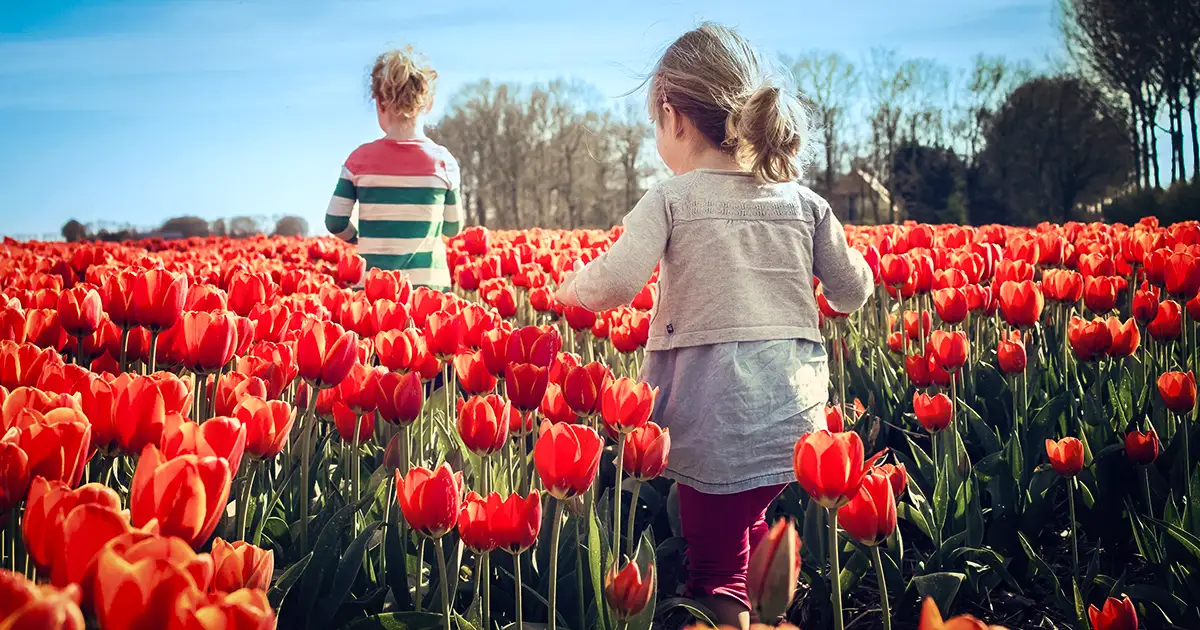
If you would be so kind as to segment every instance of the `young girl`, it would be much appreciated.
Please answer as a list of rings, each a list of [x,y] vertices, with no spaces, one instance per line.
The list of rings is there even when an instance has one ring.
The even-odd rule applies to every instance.
[[[450,237],[459,234],[461,217],[457,199],[460,179],[458,163],[446,149],[424,136],[423,116],[432,108],[437,73],[409,49],[388,51],[378,57],[371,73],[371,93],[384,137],[356,148],[345,162],[326,215],[326,228],[341,239],[357,243],[368,269],[403,270],[414,285],[448,290],[451,283],[442,236]],[[356,200],[359,208],[357,229],[349,220]]]
[[[791,461],[794,442],[805,432],[824,428],[823,409],[829,387],[812,277],[819,278],[830,306],[845,313],[861,308],[872,291],[872,275],[863,257],[848,245],[842,227],[825,200],[797,182],[807,131],[806,113],[794,94],[768,75],[764,63],[749,43],[730,29],[707,24],[682,36],[669,47],[650,78],[649,108],[655,124],[658,153],[675,176],[652,187],[624,219],[625,232],[609,251],[564,280],[558,299],[599,312],[629,302],[650,278],[660,261],[659,302],[652,322],[642,380],[660,388],[654,418],[673,435],[667,475],[677,481],[682,531],[688,543],[690,589],[726,624],[747,629],[750,619],[746,577],[750,552],[767,532],[767,507],[795,477]]]

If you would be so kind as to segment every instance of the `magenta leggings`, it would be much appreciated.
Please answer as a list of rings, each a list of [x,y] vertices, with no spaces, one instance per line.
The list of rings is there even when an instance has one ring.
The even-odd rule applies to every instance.
[[[708,597],[720,595],[735,599],[749,610],[750,606],[747,588],[747,575],[750,555],[769,530],[765,518],[769,504],[780,495],[786,485],[767,486],[727,495],[707,494],[679,483],[678,492],[682,533],[688,545],[687,552],[689,575],[688,587],[692,597]]]

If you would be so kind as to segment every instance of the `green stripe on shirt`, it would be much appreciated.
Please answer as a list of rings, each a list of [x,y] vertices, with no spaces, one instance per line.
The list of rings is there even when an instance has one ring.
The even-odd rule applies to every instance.
[[[438,234],[441,227],[441,221],[368,220],[359,218],[359,233],[361,238],[424,238]]]
[[[356,188],[352,181],[345,178],[339,178],[333,195],[348,199],[356,199]]]
[[[350,216],[337,216],[339,215],[326,214],[325,219],[325,224],[328,231],[334,234],[339,234],[348,228],[350,224]]]
[[[448,269],[444,252],[435,257],[435,252],[424,252],[417,252],[411,255],[405,254],[361,254],[367,264],[367,268],[376,267],[383,269],[396,269],[400,270],[417,268]]]
[[[387,187],[358,187],[357,192],[357,200],[363,204],[403,204],[426,205],[443,205],[448,190],[437,188],[409,188]]]
[[[461,223],[458,221],[445,221],[442,226],[442,235],[451,239],[461,233]]]
[[[458,194],[457,190],[448,190],[445,196],[445,205],[453,205],[457,204],[458,200]]]

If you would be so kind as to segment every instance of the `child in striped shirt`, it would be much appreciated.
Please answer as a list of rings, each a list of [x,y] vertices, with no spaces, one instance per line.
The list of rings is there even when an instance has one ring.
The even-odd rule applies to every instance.
[[[432,107],[437,73],[410,49],[388,51],[377,58],[371,74],[371,92],[384,138],[359,146],[345,161],[326,215],[326,229],[344,240],[356,243],[368,269],[403,270],[413,284],[447,291],[451,283],[443,237],[453,237],[461,231],[461,215],[458,203],[460,176],[457,162],[448,150],[425,137],[422,118]],[[356,201],[359,207],[357,227],[350,220]]]

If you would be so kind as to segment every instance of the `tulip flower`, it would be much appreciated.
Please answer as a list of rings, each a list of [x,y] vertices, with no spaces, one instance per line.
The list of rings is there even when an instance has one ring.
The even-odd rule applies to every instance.
[[[406,304],[411,296],[412,286],[408,278],[403,272],[396,270],[383,270],[376,268],[371,268],[367,273],[364,282],[364,291],[368,300],[375,302],[386,300],[402,304]]]
[[[951,324],[956,324],[965,320],[968,312],[968,302],[965,292],[959,288],[949,287],[936,290],[933,294],[934,305],[940,319],[944,322]]]
[[[180,324],[182,330],[184,367],[195,373],[206,373],[213,372],[223,367],[233,359],[238,340],[236,323],[232,317],[225,313],[188,312],[183,314]]]
[[[297,342],[296,359],[300,377],[322,389],[336,386],[345,378],[354,364],[357,356],[358,337],[355,333],[346,331],[340,326],[328,321],[310,320],[304,327]]]
[[[1155,430],[1151,428],[1145,432],[1135,430],[1128,433],[1125,437],[1125,450],[1127,458],[1135,464],[1142,465],[1153,463],[1158,458],[1160,442]]]
[[[458,518],[458,532],[463,544],[476,554],[485,554],[497,548],[499,543],[492,531],[489,510],[490,499],[494,497],[497,504],[502,503],[498,494],[494,493],[486,499],[473,491],[466,493]]]
[[[118,442],[123,451],[130,454],[137,453],[146,446],[160,444],[168,414],[167,407],[167,396],[173,394],[173,388],[164,392],[164,382],[150,377],[137,376],[123,382],[120,378],[114,383],[114,389],[118,389],[117,399],[114,411]],[[173,400],[173,405],[178,403]]]
[[[562,339],[554,328],[543,328],[535,326],[528,326],[515,331],[510,335],[508,347],[508,359],[510,364],[530,364],[541,367],[549,367],[561,349]]]
[[[394,372],[389,372],[378,376],[374,381],[377,409],[382,419],[396,425],[407,426],[413,423],[420,415],[425,396],[420,376],[415,372],[402,375]]]
[[[443,464],[434,471],[421,467],[412,467],[406,476],[401,476],[400,471],[396,471],[396,493],[404,517],[413,529],[432,539],[440,538],[455,527],[462,500],[462,474],[453,472],[447,464]]]
[[[906,256],[891,254],[885,254],[882,258],[880,263],[882,279],[889,285],[896,287],[903,285],[909,281],[913,271],[911,262]]]
[[[1110,277],[1092,277],[1085,280],[1083,298],[1085,306],[1096,314],[1103,315],[1115,308],[1118,296],[1117,279]]]
[[[847,503],[857,493],[862,480],[869,468],[881,454],[877,454],[865,462],[863,456],[863,444],[858,434],[853,432],[833,433],[827,430],[805,433],[795,444],[793,462],[797,479],[808,494],[821,505],[829,509],[836,509]]]
[[[576,368],[581,367],[582,363],[581,357],[573,353],[565,352],[559,352],[554,360],[548,368],[548,378],[550,383],[559,386],[560,391],[565,385],[567,373]]]
[[[1009,338],[1002,338],[999,342],[997,350],[998,365],[1001,371],[1006,374],[1017,374],[1023,372],[1027,364],[1026,349],[1019,330],[1014,330]]]
[[[644,578],[635,562],[628,562],[619,572],[615,565],[605,577],[604,588],[605,598],[617,619],[621,621],[626,621],[636,616],[644,610],[655,593],[654,565],[648,566]]]
[[[1160,303],[1156,316],[1147,325],[1147,330],[1154,339],[1163,342],[1179,339],[1182,334],[1182,311],[1179,304],[1171,300],[1165,300]]]
[[[892,486],[893,492],[897,502],[907,489],[908,474],[903,463],[895,465],[888,463],[877,467],[877,471],[887,476]]]
[[[412,365],[414,356],[420,353],[414,348],[415,339],[421,339],[420,343],[424,345],[423,338],[412,335],[406,330],[389,330],[378,333],[375,338],[375,349],[376,355],[382,365],[393,371],[406,372],[410,370]]]
[[[1098,319],[1087,321],[1073,316],[1068,325],[1068,340],[1077,357],[1082,361],[1091,361],[1104,357],[1112,345],[1112,334],[1106,321]]]
[[[16,443],[0,441],[0,527],[7,520],[9,512],[24,500],[28,490],[30,481],[29,470],[29,459],[27,455]]]
[[[551,424],[545,420],[541,427],[541,432],[534,446],[534,464],[547,493],[561,501],[584,493],[592,484],[598,471],[604,442],[597,432],[589,427],[573,424]]]
[[[335,401],[332,410],[332,414],[336,430],[343,441],[349,444],[357,446],[369,441],[373,438],[374,430],[374,421],[373,416],[360,414],[351,409],[341,401]]]
[[[1080,472],[1084,466],[1084,455],[1083,444],[1079,439],[1072,437],[1067,437],[1057,442],[1046,439],[1046,451],[1054,470],[1060,475],[1066,477],[1072,477]]]
[[[268,401],[258,397],[246,397],[234,408],[232,415],[246,427],[245,452],[257,458],[273,458],[282,452],[296,418],[295,410],[285,401],[274,400]]]
[[[888,538],[896,529],[896,500],[891,480],[887,474],[879,471],[872,471],[864,476],[858,493],[845,505],[838,509],[838,521],[848,534],[864,545],[873,546]]]
[[[465,332],[461,319],[451,314],[444,312],[430,314],[424,325],[424,337],[430,351],[441,361],[445,361],[458,354],[463,346],[463,336]]]
[[[628,378],[623,377],[612,382],[601,394],[601,415],[606,425],[617,433],[627,433],[647,423],[652,413],[658,390],[645,383],[638,383]]]
[[[1013,326],[1022,327],[1032,327],[1040,318],[1044,305],[1044,296],[1036,284],[1030,280],[1007,282],[1000,284],[999,303],[1001,313],[1006,322]]]
[[[218,592],[185,596],[188,604],[177,607],[174,627],[191,628],[236,628],[240,630],[274,630],[276,626],[276,618],[265,590],[244,588],[230,593]]]
[[[356,285],[363,281],[366,273],[366,263],[364,258],[360,256],[352,254],[345,254],[339,260],[336,268],[335,277],[336,281],[343,287],[348,287]]]
[[[130,496],[130,517],[135,526],[143,526],[152,519],[157,519],[163,535],[177,536],[197,548],[201,547],[211,535],[224,511],[230,488],[231,476],[229,463],[219,457],[203,457],[196,455],[183,455],[169,459],[152,443],[143,450],[132,481]]]
[[[1107,598],[1101,610],[1094,605],[1090,605],[1088,609],[1088,615],[1093,630],[1138,630],[1138,620],[1135,606],[1129,598],[1126,596],[1120,599],[1112,597]]]
[[[932,352],[940,367],[950,372],[956,371],[965,365],[969,349],[969,342],[965,332],[959,331],[950,332],[938,330],[933,332],[930,338],[930,344]]]
[[[66,346],[69,340],[68,334],[61,324],[56,310],[48,309],[31,309],[26,312],[26,338],[28,342],[39,347],[61,352]]]
[[[623,469],[625,473],[640,481],[648,481],[661,475],[667,467],[670,445],[669,431],[652,422],[648,423],[629,433],[626,437],[624,446]]]
[[[24,575],[0,568],[0,628],[7,630],[86,630],[85,620],[80,609],[81,593],[79,586],[72,584],[63,588],[47,585],[39,585],[26,579]]]
[[[248,428],[239,420],[231,417],[214,417],[201,424],[188,421],[178,421],[164,429],[161,447],[163,456],[169,460],[182,455],[197,455],[201,457],[220,457],[228,463],[231,476],[237,474],[245,448]]]
[[[253,376],[248,376],[238,371],[224,373],[212,386],[216,389],[213,393],[213,406],[212,413],[218,416],[227,416],[234,415],[234,410],[240,402],[248,398],[267,398],[271,394],[266,380]]]
[[[574,367],[567,371],[562,383],[563,393],[567,403],[575,413],[584,416],[590,416],[599,413],[602,401],[602,395],[609,387],[613,381],[613,374],[607,366],[599,362],[593,362],[581,367]]]
[[[1161,398],[1168,409],[1177,413],[1182,414],[1192,411],[1196,407],[1197,391],[1197,385],[1193,370],[1186,373],[1180,372],[1168,372],[1161,374],[1157,380],[1157,387]]]
[[[98,483],[88,484],[73,490],[63,483],[34,477],[30,486],[22,530],[27,551],[36,565],[49,574],[53,581],[61,586],[80,579],[93,554],[110,539],[129,530],[129,523],[120,513],[120,500],[115,491]]]
[[[188,610],[203,595],[186,569],[165,558],[154,556],[144,557],[131,561],[124,558],[115,549],[107,547],[97,553],[92,609],[104,630],[130,630],[154,628],[171,628],[175,621],[178,610]]]
[[[1168,293],[1185,301],[1195,297],[1200,290],[1200,257],[1184,252],[1176,252],[1167,257],[1164,269],[1164,284]]]
[[[904,352],[904,338],[900,332],[896,331],[889,334],[887,338],[887,344],[890,351],[897,354],[900,354]]]
[[[1139,290],[1134,294],[1133,309],[1133,314],[1136,319],[1144,324],[1148,323],[1156,318],[1159,308],[1159,299],[1156,293],[1150,290]]]
[[[535,489],[526,498],[514,493],[501,502],[500,495],[493,493],[488,497],[488,512],[489,528],[498,548],[502,548],[514,555],[524,552],[536,543],[542,519],[540,496]]]
[[[957,616],[948,620],[943,621],[941,614],[933,598],[927,596],[924,601],[919,624],[919,630],[1007,630],[1003,627],[987,625],[970,615],[966,614]]]
[[[490,373],[482,357],[482,351],[472,353],[462,353],[455,357],[454,366],[460,388],[465,395],[471,396],[494,391],[498,379]]]
[[[837,433],[841,432],[845,430],[844,415],[840,405],[826,406],[824,415],[826,422],[826,429],[832,432]]]
[[[751,555],[747,575],[747,587],[753,610],[760,619],[772,620],[780,617],[785,613],[793,598],[799,579],[801,563],[801,542],[791,520],[780,519],[771,528]]]
[[[1133,355],[1137,350],[1140,344],[1140,333],[1135,320],[1131,318],[1122,323],[1117,317],[1110,317],[1107,322],[1112,342],[1108,352],[1109,356],[1116,357],[1128,357]]]
[[[95,332],[102,322],[103,308],[101,297],[96,290],[86,286],[80,285],[59,294],[57,308],[59,323],[68,335],[78,338],[87,336]]]
[[[539,409],[549,381],[548,367],[543,367],[528,363],[511,364],[506,367],[505,383],[507,395],[517,409],[527,412]]]
[[[579,418],[567,404],[560,387],[551,381],[547,386],[546,391],[539,409],[543,417],[552,423],[575,423]]]
[[[953,404],[949,397],[943,393],[939,393],[931,397],[927,394],[917,392],[914,396],[914,412],[919,423],[930,433],[935,433],[948,427],[953,418]]]
[[[273,551],[259,548],[242,541],[228,543],[219,537],[214,540],[212,550],[212,561],[215,569],[212,581],[212,588],[217,591],[232,592],[244,588],[268,590],[273,576],[274,560]]]
[[[186,275],[173,273],[162,269],[149,269],[135,276],[132,285],[132,296],[130,304],[135,322],[155,333],[163,331],[171,327],[179,320],[187,293],[188,281]]]

